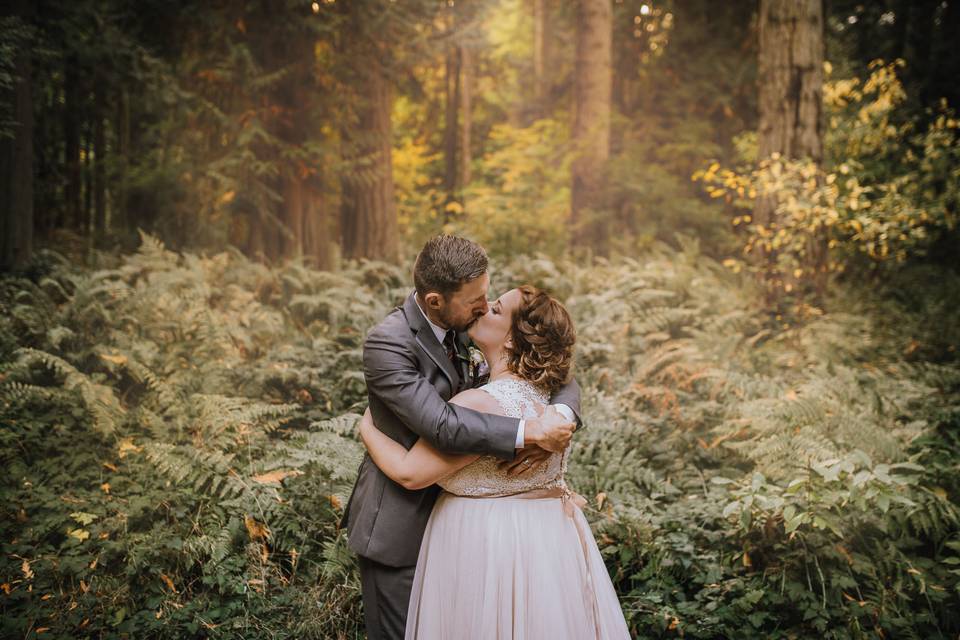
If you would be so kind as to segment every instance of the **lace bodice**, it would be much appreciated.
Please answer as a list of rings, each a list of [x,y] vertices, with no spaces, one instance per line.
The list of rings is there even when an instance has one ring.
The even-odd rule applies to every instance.
[[[570,446],[561,453],[554,453],[545,462],[537,464],[535,469],[517,475],[511,476],[499,468],[500,459],[488,455],[482,456],[470,464],[438,482],[443,489],[456,495],[493,497],[509,495],[540,488],[565,487],[564,478]],[[549,404],[549,397],[531,383],[513,378],[502,378],[479,387],[494,397],[501,406],[505,416],[526,419],[537,417],[537,406]]]

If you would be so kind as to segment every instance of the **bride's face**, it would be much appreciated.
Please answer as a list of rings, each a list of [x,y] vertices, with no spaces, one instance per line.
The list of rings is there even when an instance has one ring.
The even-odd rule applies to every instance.
[[[503,347],[509,338],[513,315],[520,305],[522,300],[520,289],[512,289],[490,304],[488,312],[477,320],[469,330],[468,334],[475,343],[484,351]]]

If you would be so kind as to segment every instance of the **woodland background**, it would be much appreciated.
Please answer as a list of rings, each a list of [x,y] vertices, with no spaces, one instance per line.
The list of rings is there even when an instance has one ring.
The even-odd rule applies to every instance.
[[[366,402],[359,358],[365,333],[411,290],[411,261],[426,238],[445,231],[480,241],[491,253],[494,296],[521,282],[539,284],[565,300],[578,326],[577,376],[584,388],[586,430],[576,435],[569,483],[591,501],[587,513],[636,638],[956,638],[960,632],[960,279],[958,267],[960,1],[463,0],[96,1],[4,3],[0,19],[0,393],[0,612],[3,637],[363,638],[357,569],[337,525],[362,455],[354,425]]]

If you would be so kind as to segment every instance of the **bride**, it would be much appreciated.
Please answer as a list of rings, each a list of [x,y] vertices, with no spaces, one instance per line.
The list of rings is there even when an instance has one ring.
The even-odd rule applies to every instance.
[[[566,486],[564,476],[570,449],[549,455],[520,474],[509,474],[493,456],[443,454],[421,439],[409,451],[374,426],[368,410],[360,424],[360,434],[375,464],[393,480],[412,490],[436,483],[443,488],[427,524],[414,575],[405,631],[405,639],[438,640],[450,638],[559,639],[629,639],[628,628],[604,563],[581,508],[585,501]],[[558,301],[532,286],[522,286],[501,296],[469,330],[470,337],[480,347],[491,369],[488,384],[461,392],[450,401],[479,411],[529,419],[543,410],[553,390],[561,386],[571,373],[575,332],[567,311]]]

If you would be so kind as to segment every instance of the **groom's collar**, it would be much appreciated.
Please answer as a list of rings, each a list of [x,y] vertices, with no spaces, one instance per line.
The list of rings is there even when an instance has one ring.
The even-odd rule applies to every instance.
[[[426,316],[420,307],[416,299],[416,292],[414,291],[408,296],[403,305],[403,311],[409,326],[416,333],[429,329],[431,333],[437,336],[438,343],[442,344],[443,338],[447,331],[441,330],[439,334],[433,329],[436,327]]]
[[[439,342],[443,344],[445,338],[448,330],[432,322],[421,307],[418,300],[417,301],[415,292],[413,295],[414,303],[422,317],[428,324]]]

